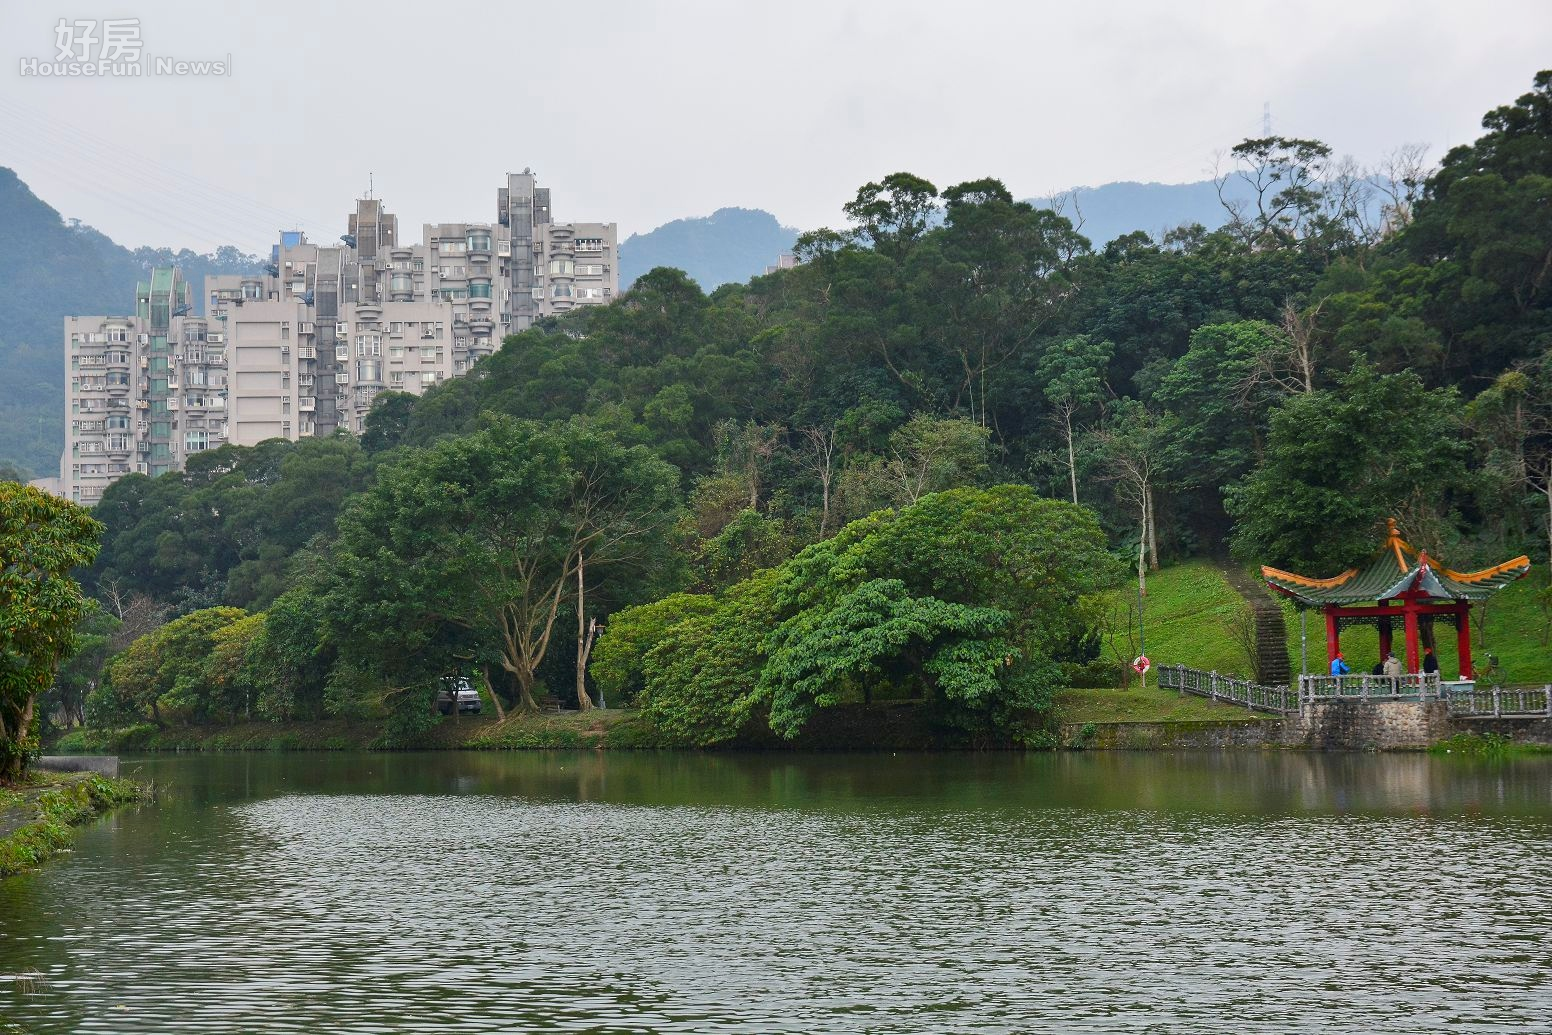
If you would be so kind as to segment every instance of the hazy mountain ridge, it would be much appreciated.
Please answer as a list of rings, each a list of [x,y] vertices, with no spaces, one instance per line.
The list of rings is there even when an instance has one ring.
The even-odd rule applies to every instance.
[[[623,291],[639,276],[660,265],[682,269],[707,293],[724,283],[742,283],[774,264],[782,253],[790,251],[799,231],[782,225],[771,213],[759,209],[721,208],[708,216],[677,219],[646,233],[630,235],[620,246],[620,286]]]

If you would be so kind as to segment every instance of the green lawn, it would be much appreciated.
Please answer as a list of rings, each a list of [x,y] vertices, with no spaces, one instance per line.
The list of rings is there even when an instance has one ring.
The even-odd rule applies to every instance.
[[[1072,724],[1090,723],[1215,721],[1220,722],[1255,721],[1273,718],[1236,706],[1162,690],[1150,684],[1146,691],[1135,686],[1129,690],[1099,689],[1071,689],[1057,694],[1057,713],[1061,722]]]
[[[1236,646],[1230,632],[1232,619],[1247,606],[1225,579],[1221,571],[1209,562],[1197,560],[1168,567],[1148,575],[1146,600],[1143,611],[1146,651],[1155,664],[1181,665],[1221,673],[1245,673],[1249,666],[1243,650]],[[1112,613],[1117,623],[1125,624],[1128,607],[1135,605],[1137,598],[1135,578],[1112,596]]]

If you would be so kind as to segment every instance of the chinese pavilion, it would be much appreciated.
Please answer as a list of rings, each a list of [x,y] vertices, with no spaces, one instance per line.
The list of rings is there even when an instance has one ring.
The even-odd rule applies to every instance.
[[[1383,546],[1364,564],[1328,579],[1315,579],[1263,566],[1262,573],[1271,589],[1294,599],[1299,607],[1322,610],[1326,618],[1328,662],[1340,651],[1340,628],[1356,624],[1374,624],[1378,627],[1380,657],[1391,653],[1393,626],[1398,619],[1404,627],[1406,672],[1419,672],[1420,639],[1426,629],[1430,647],[1432,625],[1439,617],[1456,625],[1461,679],[1472,679],[1469,610],[1473,602],[1482,601],[1527,573],[1531,564],[1525,555],[1478,572],[1460,573],[1444,567],[1403,540],[1392,517]]]

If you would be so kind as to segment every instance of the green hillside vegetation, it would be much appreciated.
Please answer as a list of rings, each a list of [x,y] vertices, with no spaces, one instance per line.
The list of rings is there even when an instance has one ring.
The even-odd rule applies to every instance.
[[[1114,680],[1134,651],[1125,612],[1137,563],[1149,568],[1148,652],[1156,662],[1247,672],[1236,637],[1243,605],[1203,558],[1230,549],[1237,563],[1329,574],[1370,554],[1391,517],[1414,544],[1462,569],[1549,551],[1552,430],[1552,71],[1522,97],[1487,114],[1479,140],[1450,151],[1431,175],[1401,178],[1360,199],[1326,144],[1278,136],[1240,141],[1228,157],[1241,181],[1277,184],[1263,205],[1239,206],[1220,228],[1126,235],[1098,249],[1061,214],[1019,202],[993,177],[941,187],[906,171],[861,185],[837,225],[798,238],[799,266],[706,292],[679,270],[652,269],[611,305],[585,308],[512,336],[473,372],[417,395],[380,394],[361,436],[212,450],[176,476],[121,478],[96,506],[104,543],[84,582],[101,607],[79,623],[101,679],[69,663],[42,710],[51,720],[174,730],[248,722],[362,721],[379,727],[383,744],[421,744],[439,724],[433,700],[455,675],[480,687],[496,711],[636,705],[662,736],[690,745],[796,741],[845,711],[850,744],[873,743],[866,726],[909,710],[943,738],[970,744],[1049,744],[1060,692]],[[1536,583],[1525,583],[1487,610],[1486,640],[1516,680],[1547,675]],[[1362,660],[1363,632],[1346,644]]]
[[[1241,674],[1249,671],[1248,656],[1234,636],[1235,626],[1247,609],[1242,597],[1227,583],[1221,570],[1209,560],[1195,560],[1166,567],[1149,574],[1143,615],[1147,654],[1156,665],[1184,665],[1202,670]],[[1109,601],[1112,658],[1136,656],[1135,633],[1137,590],[1134,576],[1124,588],[1112,594]]]

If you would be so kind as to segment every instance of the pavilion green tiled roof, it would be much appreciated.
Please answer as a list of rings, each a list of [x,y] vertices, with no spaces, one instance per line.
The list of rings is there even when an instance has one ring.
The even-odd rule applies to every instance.
[[[1402,540],[1395,519],[1390,519],[1385,543],[1367,562],[1330,579],[1316,579],[1264,566],[1261,573],[1271,587],[1305,607],[1342,606],[1396,598],[1408,591],[1419,590],[1433,600],[1482,601],[1527,573],[1531,564],[1525,555],[1484,570],[1462,574],[1446,568]]]

